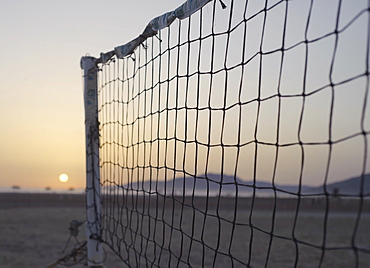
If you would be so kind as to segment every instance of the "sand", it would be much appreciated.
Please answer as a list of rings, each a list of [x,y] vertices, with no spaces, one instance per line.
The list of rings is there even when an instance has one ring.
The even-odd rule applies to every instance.
[[[358,260],[358,267],[366,267],[370,261],[370,209],[369,202],[363,203],[363,210],[358,226],[357,219],[358,203],[350,200],[335,200],[330,202],[330,214],[325,218],[325,200],[303,200],[297,221],[294,221],[296,212],[296,200],[279,200],[273,217],[273,200],[267,198],[255,200],[253,213],[250,215],[251,199],[240,199],[236,207],[234,198],[210,198],[207,206],[203,197],[189,198],[176,197],[176,202],[171,198],[137,199],[137,203],[126,200],[127,210],[123,211],[122,221],[106,218],[104,223],[112,228],[116,228],[115,235],[126,238],[122,241],[115,236],[105,233],[104,240],[118,251],[119,244],[122,256],[131,267],[157,266],[162,267],[232,267],[246,267],[240,262],[249,263],[253,267],[265,267],[269,251],[267,267],[294,267],[298,249],[297,267],[318,267],[322,253],[323,238],[325,233],[325,250],[322,267],[355,267]],[[46,267],[69,253],[76,243],[75,238],[71,239],[65,254],[61,253],[69,236],[69,225],[72,220],[84,220],[85,208],[84,195],[22,194],[0,194],[0,267]],[[106,267],[128,267],[105,245],[107,255],[105,263]],[[108,210],[113,201],[119,204],[119,200],[105,200],[104,208]],[[84,240],[84,228],[80,226],[80,232],[77,237],[80,242]],[[352,245],[364,250],[356,252]],[[115,210],[110,211],[117,215],[122,212]],[[85,267],[82,263],[73,267]],[[270,232],[274,234],[272,244]],[[234,219],[235,208],[238,212]],[[238,225],[232,225],[233,220]]]
[[[64,195],[56,194],[7,194],[1,193],[0,198],[0,267],[3,268],[43,267],[47,267],[71,252],[77,241],[72,237],[64,253],[62,251],[67,241],[70,234],[69,227],[72,220],[85,221],[85,203],[83,195],[69,194]],[[121,262],[115,254],[108,250],[107,263],[111,267],[122,267]],[[86,239],[83,226],[80,226],[77,238],[81,243]],[[86,267],[83,263],[72,267]],[[56,265],[57,268],[66,266]]]

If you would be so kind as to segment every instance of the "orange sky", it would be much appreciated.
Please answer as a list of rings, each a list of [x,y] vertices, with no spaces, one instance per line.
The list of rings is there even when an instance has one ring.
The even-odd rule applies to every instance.
[[[88,53],[98,58],[100,53],[110,51],[115,47],[126,43],[139,35],[151,19],[175,8],[182,4],[185,0],[146,0],[124,1],[120,0],[98,1],[84,0],[80,1],[14,0],[0,3],[0,33],[1,39],[0,62],[0,120],[1,124],[0,139],[0,187],[9,187],[16,185],[26,188],[85,188],[85,155],[84,118],[80,58]],[[339,139],[350,134],[347,130],[358,130],[365,85],[365,79],[361,79],[337,88],[337,106],[334,117],[335,123],[333,127],[334,139]],[[365,40],[361,39],[364,35],[352,30],[359,25],[366,25],[367,21],[364,15],[348,32],[352,35],[344,37],[350,40],[355,40],[359,47],[346,52],[346,44],[339,46],[338,51],[344,57],[337,57],[338,62],[337,66],[346,66],[334,70],[334,79],[339,80],[364,70],[365,63],[362,44],[366,44]],[[338,146],[340,152],[333,160],[334,178],[342,179],[358,175],[359,165],[358,159],[363,159],[363,142],[353,139]],[[312,127],[307,123],[304,135],[309,139],[323,140],[327,134],[319,131],[328,125],[327,117],[330,95],[326,90],[314,97],[310,98],[306,105],[307,122],[312,119]],[[317,66],[322,65],[325,70],[315,69],[310,74],[319,78],[310,80],[308,87],[313,88],[324,83],[327,79],[331,56],[324,48],[317,52],[314,45],[310,51],[311,59]],[[282,139],[287,138],[287,143],[297,132],[290,132],[289,124],[297,126],[300,103],[286,102],[286,115],[281,123],[285,124]],[[316,37],[335,24],[335,10],[328,11],[328,7],[313,11],[318,17],[327,19],[328,23],[313,20],[311,27],[316,30],[309,33]],[[317,172],[323,174],[326,151],[318,147],[306,150],[312,177]],[[261,127],[259,134],[261,139],[270,140],[272,132],[269,119],[276,104],[271,102],[268,107],[261,110]],[[344,1],[341,23],[346,23],[360,10],[368,5],[366,1]],[[290,93],[301,86],[300,70],[293,69],[291,79],[282,82],[284,93]],[[289,69],[289,63],[303,60],[296,55],[304,55],[297,49],[286,54],[285,63]],[[252,62],[246,66],[246,79],[253,87],[257,81],[258,76],[247,68],[254,68]],[[63,184],[57,179],[61,173],[67,173],[70,179],[68,183]],[[287,174],[297,171],[287,160],[283,167]],[[268,93],[268,88],[273,88],[276,81],[265,79],[264,84]],[[260,157],[266,153],[266,163],[270,163],[272,158],[268,151],[261,149]],[[332,47],[333,40],[325,38],[331,42],[320,44],[321,48]],[[268,76],[268,66],[274,66],[275,61],[272,57],[265,70]],[[266,46],[275,46],[276,39],[265,42]],[[299,12],[290,14],[290,19],[299,19]],[[261,172],[269,176],[270,169],[261,167]],[[321,181],[309,181],[308,184],[320,185]],[[289,158],[289,151],[282,149],[282,154]],[[370,120],[364,120],[368,132]],[[286,175],[284,183],[289,183],[289,176]],[[276,23],[272,20],[266,23],[272,26]],[[369,106],[366,111],[366,119],[370,112]],[[286,41],[294,43],[294,34],[292,38]],[[210,8],[205,7],[205,12],[211,12]],[[299,25],[292,25],[291,32]],[[323,2],[324,7],[332,2]],[[252,47],[255,39],[250,40]],[[293,162],[298,160],[293,157]]]
[[[10,187],[14,185],[36,188],[66,188],[73,187],[82,189],[85,185],[85,166],[84,115],[83,110],[82,79],[79,59],[87,53],[98,56],[102,51],[109,50],[134,38],[143,30],[150,19],[181,4],[183,0],[169,0],[153,1],[146,0],[124,1],[119,0],[109,1],[58,1],[38,0],[34,1],[16,0],[14,1],[3,1],[0,5],[0,33],[1,39],[0,62],[0,120],[1,124],[0,139],[0,187]],[[62,173],[67,173],[71,179],[65,185],[59,182],[58,177]]]

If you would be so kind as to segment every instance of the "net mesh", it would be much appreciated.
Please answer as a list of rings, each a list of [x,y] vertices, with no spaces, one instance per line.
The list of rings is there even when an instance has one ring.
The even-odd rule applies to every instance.
[[[328,266],[365,267],[370,260],[369,156],[370,111],[369,104],[369,60],[370,5],[367,1],[237,1],[229,0],[225,9],[214,0],[187,19],[177,21],[146,41],[130,56],[120,59],[115,56],[106,63],[99,65],[99,104],[101,181],[103,200],[102,239],[129,267],[247,267]]]

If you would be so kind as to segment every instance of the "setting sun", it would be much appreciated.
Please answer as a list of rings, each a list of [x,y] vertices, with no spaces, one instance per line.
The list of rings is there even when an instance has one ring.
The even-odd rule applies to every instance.
[[[61,174],[59,177],[59,181],[65,183],[63,182],[67,182],[69,178],[67,174]]]

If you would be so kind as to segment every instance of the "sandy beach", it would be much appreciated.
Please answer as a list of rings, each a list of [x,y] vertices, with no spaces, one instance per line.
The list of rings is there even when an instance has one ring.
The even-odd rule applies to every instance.
[[[85,221],[85,199],[84,195],[76,194],[42,194],[0,193],[0,235],[1,239],[0,248],[0,267],[9,268],[37,267],[38,268],[47,267],[55,263],[60,259],[69,254],[78,242],[72,237],[64,253],[62,251],[70,235],[69,227],[71,221],[76,220],[81,221]],[[108,267],[122,267],[121,262],[113,253],[107,250],[107,263]],[[85,239],[85,235],[84,226],[80,226],[77,238],[82,243]],[[86,267],[83,262],[72,267]],[[66,267],[61,265],[56,265],[52,267]]]
[[[330,212],[325,221],[325,199],[302,199],[298,219],[294,224],[297,200],[292,199],[279,199],[276,205],[274,218],[272,215],[274,200],[270,198],[260,198],[253,200],[249,198],[240,199],[236,205],[234,198],[224,197],[219,199],[215,197],[209,198],[207,205],[204,197],[174,197],[161,197],[150,200],[141,197],[125,200],[128,212],[114,223],[118,226],[125,227],[125,239],[120,248],[122,256],[130,265],[124,264],[105,244],[106,256],[105,266],[110,267],[145,267],[149,266],[170,267],[231,267],[232,259],[226,254],[231,251],[234,261],[234,267],[246,267],[235,259],[249,262],[252,267],[265,267],[268,250],[269,254],[267,267],[294,267],[298,244],[299,256],[297,267],[317,267],[322,254],[323,232],[325,223],[325,253],[322,267],[355,267],[358,259],[358,267],[366,267],[370,261],[370,210],[369,199],[362,202],[362,213],[357,226],[359,200],[333,200],[329,202]],[[77,241],[72,237],[64,253],[62,251],[69,236],[69,225],[72,220],[84,221],[85,215],[85,203],[84,196],[79,194],[37,194],[1,193],[0,198],[0,267],[47,267],[70,252]],[[116,250],[119,238],[106,235],[103,239]],[[106,199],[103,208],[108,209],[112,202],[119,203],[123,200]],[[295,224],[295,238],[303,243],[295,244],[291,238],[293,225]],[[84,229],[82,225],[77,237],[80,242],[84,241]],[[274,241],[269,249],[271,229],[274,234]],[[112,220],[106,217],[103,222],[108,227]],[[232,229],[231,218],[238,224]],[[124,237],[119,229],[116,233],[118,237]],[[355,252],[352,247],[352,242],[359,250]],[[238,210],[237,217],[233,219],[235,210]],[[249,213],[253,202],[253,215]],[[73,267],[85,267],[83,263]],[[250,236],[253,235],[253,241],[250,245]],[[64,267],[59,264],[53,267]],[[154,255],[161,252],[160,257]],[[206,230],[201,232],[202,226]]]

